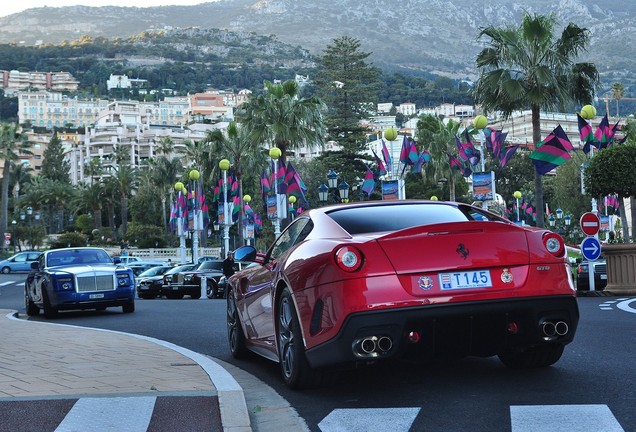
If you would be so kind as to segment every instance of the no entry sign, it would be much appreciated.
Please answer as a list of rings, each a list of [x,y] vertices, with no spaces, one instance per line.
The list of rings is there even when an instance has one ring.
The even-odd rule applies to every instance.
[[[595,213],[591,212],[586,212],[581,216],[580,223],[581,228],[584,233],[588,236],[594,236],[599,232],[600,228],[600,219]]]

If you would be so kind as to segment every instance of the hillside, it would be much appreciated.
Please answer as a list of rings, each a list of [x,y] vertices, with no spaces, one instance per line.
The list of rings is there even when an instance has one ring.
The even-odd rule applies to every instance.
[[[361,39],[364,50],[374,52],[373,61],[384,68],[424,70],[461,78],[474,76],[474,58],[480,47],[476,38],[479,28],[488,25],[503,25],[517,22],[523,10],[539,13],[555,13],[564,24],[571,21],[592,31],[592,44],[586,56],[597,64],[610,81],[628,78],[628,72],[636,67],[636,46],[628,42],[636,38],[636,3],[613,0],[563,0],[559,2],[536,0],[530,4],[512,0],[409,0],[399,3],[389,0],[219,0],[194,6],[169,6],[148,8],[126,7],[92,7],[82,6],[55,8],[48,7],[31,9],[0,19],[0,43],[18,43],[28,46],[37,42],[50,43],[76,39],[83,35],[108,37],[126,37],[147,30],[196,27],[224,29],[243,34],[275,35],[280,41],[318,53],[334,38],[346,34]]]

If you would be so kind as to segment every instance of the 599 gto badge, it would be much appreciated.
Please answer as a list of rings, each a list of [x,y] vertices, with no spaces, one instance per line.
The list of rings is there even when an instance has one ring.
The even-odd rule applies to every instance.
[[[433,279],[428,276],[421,276],[418,281],[418,286],[423,289],[425,290],[429,290],[433,285]]]
[[[507,283],[511,283],[513,280],[513,276],[506,267],[505,269],[504,267],[502,274],[501,273],[501,278],[502,282]]]

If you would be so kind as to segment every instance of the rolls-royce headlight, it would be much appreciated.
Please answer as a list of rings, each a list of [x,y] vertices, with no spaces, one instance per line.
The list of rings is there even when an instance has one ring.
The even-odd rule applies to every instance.
[[[131,279],[128,274],[118,274],[117,277],[117,282],[118,286],[122,287],[123,286],[131,285]]]
[[[62,279],[58,279],[57,284],[59,288],[59,289],[66,290],[72,290],[73,288],[72,278],[62,278]]]
[[[192,279],[192,275],[185,275],[184,277],[184,281],[186,282],[190,282]]]

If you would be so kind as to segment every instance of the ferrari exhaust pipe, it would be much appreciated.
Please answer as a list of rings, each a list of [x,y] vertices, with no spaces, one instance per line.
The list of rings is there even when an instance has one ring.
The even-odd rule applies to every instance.
[[[383,336],[379,338],[377,343],[377,347],[380,352],[389,352],[393,345],[392,339],[386,336]]]
[[[542,325],[542,329],[543,333],[546,337],[554,337],[556,334],[556,327],[554,323],[549,321],[545,321]]]
[[[563,336],[567,334],[569,330],[569,327],[567,323],[563,321],[560,321],[555,324],[555,331],[559,336]]]
[[[360,344],[360,347],[364,353],[369,354],[371,354],[375,352],[377,347],[376,340],[377,342],[377,337],[373,336],[374,337],[368,337],[363,339]]]

